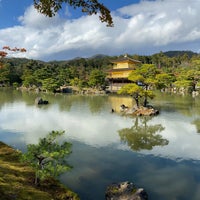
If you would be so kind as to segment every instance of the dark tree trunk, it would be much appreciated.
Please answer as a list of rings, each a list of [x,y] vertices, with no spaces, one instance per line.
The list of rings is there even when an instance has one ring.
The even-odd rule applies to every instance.
[[[135,94],[134,99],[136,103],[136,106],[139,107],[139,97],[140,96],[136,95]]]
[[[145,97],[143,105],[145,107],[147,107],[147,103],[148,103],[146,94]]]
[[[147,102],[148,104],[147,98],[147,94],[145,93],[143,106],[146,107],[147,107]],[[148,89],[148,85],[146,83],[145,88],[146,92]]]
[[[42,163],[45,158],[46,157],[36,155],[35,156],[38,160],[38,165],[41,170],[43,169],[43,164]],[[39,186],[40,184],[40,179],[37,173],[37,169],[36,171],[35,174],[35,182],[34,180],[35,185]]]

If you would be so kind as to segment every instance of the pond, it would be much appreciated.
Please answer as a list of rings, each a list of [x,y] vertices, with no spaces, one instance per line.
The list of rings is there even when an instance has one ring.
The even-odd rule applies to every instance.
[[[160,110],[160,115],[153,117],[132,117],[124,116],[117,112],[111,113],[111,109],[118,111],[120,104],[131,106],[132,102],[132,98],[111,95],[99,96],[87,96],[56,94],[37,94],[5,89],[0,89],[0,140],[20,150],[25,151],[27,144],[36,143],[40,137],[44,137],[52,130],[65,130],[66,140],[73,144],[72,149],[72,153],[68,159],[68,163],[73,166],[72,170],[64,174],[60,177],[60,181],[74,191],[78,193],[82,200],[103,200],[105,191],[107,186],[112,183],[124,181],[132,181],[136,186],[145,188],[148,194],[150,200],[189,200],[199,200],[200,194],[200,97],[193,98],[189,96],[182,96],[158,93],[155,99],[150,103]],[[48,100],[51,104],[40,106],[35,106],[34,101],[37,96],[41,96],[43,99]]]

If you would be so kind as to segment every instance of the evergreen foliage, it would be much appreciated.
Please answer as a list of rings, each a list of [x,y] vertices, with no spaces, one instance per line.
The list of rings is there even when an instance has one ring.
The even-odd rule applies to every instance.
[[[64,131],[51,131],[45,138],[41,138],[38,144],[29,144],[27,147],[27,152],[22,155],[22,160],[29,163],[35,170],[35,183],[36,185],[40,183],[40,180],[43,180],[49,178],[56,178],[62,173],[71,169],[71,168],[66,162],[66,158],[71,152],[71,144],[67,142],[64,142],[60,144],[58,141],[58,137],[62,136],[64,133]]]
[[[152,88],[157,82],[155,78],[155,77],[158,72],[157,68],[152,64],[143,64],[142,66],[137,68],[133,71],[131,73],[128,78],[130,80],[133,82],[126,85],[121,88],[118,93],[121,94],[127,94],[132,96],[136,102],[137,107],[139,107],[141,103],[141,100],[143,100],[143,106],[146,107],[148,103],[148,98],[153,98],[154,96],[152,89]]]

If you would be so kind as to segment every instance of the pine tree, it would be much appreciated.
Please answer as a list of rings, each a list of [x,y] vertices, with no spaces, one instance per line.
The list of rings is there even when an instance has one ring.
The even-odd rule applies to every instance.
[[[39,139],[39,143],[37,144],[29,144],[27,147],[27,152],[22,155],[22,161],[27,162],[34,168],[35,172],[35,183],[36,185],[40,184],[40,180],[44,180],[48,178],[56,178],[62,173],[71,169],[71,165],[70,167],[66,162],[66,158],[71,152],[71,144],[67,142],[59,143],[58,141],[58,137],[63,135],[65,131],[52,131],[44,138]]]

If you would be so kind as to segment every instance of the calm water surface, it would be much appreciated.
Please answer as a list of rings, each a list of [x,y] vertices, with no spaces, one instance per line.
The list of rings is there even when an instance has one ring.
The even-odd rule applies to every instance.
[[[0,140],[20,150],[25,151],[28,143],[36,143],[40,137],[45,137],[46,134],[52,130],[66,130],[66,139],[73,144],[73,152],[67,160],[73,167],[73,169],[60,177],[60,180],[80,195],[81,200],[103,200],[106,186],[114,182],[125,181],[127,180],[133,182],[139,187],[144,187],[148,193],[150,200],[200,200],[200,195],[200,98],[186,97],[163,94],[158,94],[156,98],[151,103],[161,110],[160,115],[152,118],[137,118],[125,117],[118,113],[111,113],[111,108],[118,110],[119,106],[123,103],[130,106],[132,102],[130,98],[111,96],[94,96],[52,95],[42,94],[43,99],[48,100],[51,104],[39,107],[34,105],[34,100],[38,95],[30,93],[22,93],[18,91],[0,89]]]

